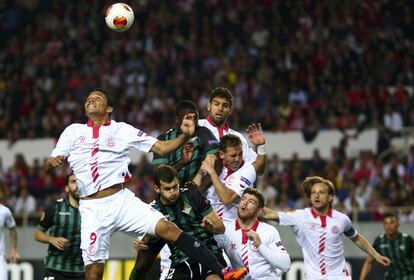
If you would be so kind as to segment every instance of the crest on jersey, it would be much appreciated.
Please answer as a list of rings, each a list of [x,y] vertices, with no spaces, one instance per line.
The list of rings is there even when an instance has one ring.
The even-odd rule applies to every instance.
[[[115,145],[114,139],[111,137],[107,138],[106,138],[105,142],[107,146],[112,147]]]
[[[182,212],[188,215],[189,215],[192,209],[192,208],[189,204],[188,205],[185,201],[184,204]]]
[[[336,225],[331,228],[331,232],[334,234],[337,234],[339,231],[338,227]]]

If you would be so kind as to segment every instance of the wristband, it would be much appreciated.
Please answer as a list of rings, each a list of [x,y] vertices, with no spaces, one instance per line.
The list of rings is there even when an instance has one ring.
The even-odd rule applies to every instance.
[[[260,155],[266,155],[266,145],[264,144],[257,146],[257,154]]]

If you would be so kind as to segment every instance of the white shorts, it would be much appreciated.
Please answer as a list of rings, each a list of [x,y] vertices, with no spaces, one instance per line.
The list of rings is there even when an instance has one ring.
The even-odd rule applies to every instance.
[[[160,271],[161,275],[160,276],[160,280],[165,280],[168,274],[169,270],[171,266],[171,259],[170,261],[171,252],[167,244],[166,243],[162,249],[161,248],[160,255]]]
[[[92,263],[103,262],[109,258],[109,246],[111,237],[114,232],[134,233],[136,235],[144,235],[146,234],[155,235],[155,227],[158,221],[164,217],[161,213],[135,196],[129,189],[123,189],[118,192],[110,196],[98,199],[80,200],[79,210],[81,215],[81,245],[83,261],[85,266]]]

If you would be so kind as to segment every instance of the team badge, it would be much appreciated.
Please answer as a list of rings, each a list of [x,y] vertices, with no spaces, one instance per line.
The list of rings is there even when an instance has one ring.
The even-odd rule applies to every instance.
[[[338,227],[336,225],[331,228],[331,232],[334,234],[337,234],[339,231]]]
[[[111,137],[110,137],[106,139],[105,142],[108,147],[113,147],[115,144],[114,139]]]

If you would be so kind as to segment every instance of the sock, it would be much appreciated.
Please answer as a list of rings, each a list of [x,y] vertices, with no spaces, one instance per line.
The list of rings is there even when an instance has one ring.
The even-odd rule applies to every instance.
[[[198,262],[207,268],[212,270],[216,275],[222,276],[222,268],[214,254],[209,251],[205,245],[204,245],[198,240],[187,234],[183,232],[174,243],[177,247],[179,249],[184,253],[190,258]]]

